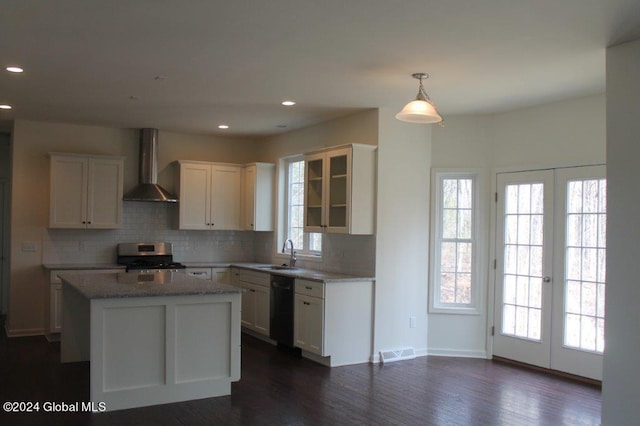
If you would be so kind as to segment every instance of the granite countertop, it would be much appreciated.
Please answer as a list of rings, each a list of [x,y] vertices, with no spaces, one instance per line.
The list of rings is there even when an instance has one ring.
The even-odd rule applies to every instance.
[[[103,274],[96,273],[76,274],[60,274],[61,279],[65,285],[70,285],[88,299],[142,297],[167,296],[202,295],[239,293],[243,290],[227,284],[216,284],[206,280],[189,276],[180,272],[168,272],[164,271],[152,273],[125,273]]]
[[[90,264],[82,263],[74,264],[71,263],[67,264],[43,264],[42,266],[45,270],[49,271],[54,270],[82,270],[115,269],[120,269],[124,270],[126,266],[113,263],[100,263]]]
[[[339,273],[307,269],[303,268],[281,269],[269,269],[264,267],[270,266],[269,264],[257,263],[231,263],[231,266],[246,269],[273,274],[286,276],[295,278],[312,280],[315,281],[321,281],[327,283],[336,282],[359,281],[374,281],[375,277],[357,276]]]
[[[193,262],[186,261],[182,262],[188,268],[214,268],[235,267],[273,274],[288,276],[295,278],[326,282],[327,283],[336,282],[359,281],[374,281],[376,277],[364,276],[360,276],[331,272],[303,268],[283,269],[269,269],[270,264],[254,262],[217,262],[197,261]],[[100,264],[44,264],[42,265],[45,270],[76,270],[109,269],[125,269],[123,265],[98,263]]]

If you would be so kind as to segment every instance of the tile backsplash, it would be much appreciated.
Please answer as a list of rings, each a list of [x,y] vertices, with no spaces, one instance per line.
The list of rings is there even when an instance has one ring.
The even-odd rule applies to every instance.
[[[275,259],[274,232],[228,231],[189,231],[177,229],[178,205],[170,203],[128,202],[123,203],[123,228],[116,230],[86,230],[44,229],[42,239],[42,263],[49,264],[85,263],[114,263],[116,259],[116,245],[122,242],[169,242],[173,243],[174,259],[183,262],[200,262],[254,261],[268,263],[281,263],[282,259]],[[338,234],[325,234],[322,261],[306,261],[302,259],[297,263],[300,267],[359,275],[373,276],[375,272],[375,236],[353,236]]]
[[[124,202],[123,207],[123,228],[116,230],[85,230],[45,229],[43,237],[43,263],[112,263],[116,261],[116,245],[122,242],[169,242],[173,244],[174,258],[178,261],[204,261],[211,262],[222,261],[252,261],[256,257],[253,232],[243,231],[190,231],[177,229],[178,204],[143,202]]]

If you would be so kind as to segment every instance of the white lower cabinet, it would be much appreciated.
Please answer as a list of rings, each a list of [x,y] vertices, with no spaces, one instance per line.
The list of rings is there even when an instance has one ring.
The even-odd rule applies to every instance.
[[[115,273],[124,271],[119,269],[104,269],[82,270],[72,269],[74,270],[52,270],[49,277],[50,285],[49,321],[49,333],[60,333],[62,330],[62,310],[63,306],[62,285],[61,281],[58,275],[64,273],[68,274],[91,273]]]
[[[294,301],[294,345],[302,349],[303,355],[329,366],[336,366],[370,362],[372,353],[373,329],[373,281],[362,280],[354,281],[339,281],[321,282],[302,279],[296,279]]]
[[[320,298],[306,296],[299,294],[295,294],[294,299],[294,345],[300,348],[322,356],[324,355],[324,300]]]
[[[226,267],[205,267],[201,268],[199,267],[197,268],[186,268],[186,274],[194,277],[201,278],[206,280],[210,280],[215,283],[229,284],[231,283],[230,276],[230,268]]]
[[[241,323],[243,327],[252,330],[268,337],[269,336],[270,306],[270,273],[251,271],[239,268],[232,268],[232,284],[246,290],[242,293],[241,318]]]

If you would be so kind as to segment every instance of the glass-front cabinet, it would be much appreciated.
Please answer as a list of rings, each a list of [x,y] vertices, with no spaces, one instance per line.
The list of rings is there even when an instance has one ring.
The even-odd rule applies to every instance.
[[[305,232],[324,232],[324,224],[324,169],[325,155],[323,153],[309,156],[305,158],[306,182],[305,197],[305,219],[304,224]]]
[[[310,154],[305,157],[306,182],[305,199],[305,232],[323,232],[361,234],[374,234],[376,147],[369,145],[350,145]]]

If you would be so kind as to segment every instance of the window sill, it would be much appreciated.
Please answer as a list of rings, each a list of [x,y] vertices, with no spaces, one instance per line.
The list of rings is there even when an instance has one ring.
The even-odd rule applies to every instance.
[[[433,306],[429,308],[429,313],[434,314],[439,314],[462,315],[481,315],[480,310],[476,307],[445,307],[441,306],[433,307]]]
[[[309,255],[305,254],[301,254],[297,253],[296,256],[297,259],[302,261],[319,262],[317,263],[322,262],[322,256]],[[284,254],[280,252],[276,252],[275,258],[281,260],[286,263],[287,263],[290,258],[290,254]]]

